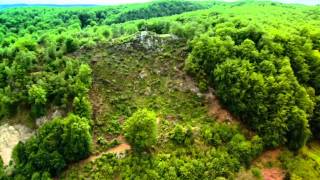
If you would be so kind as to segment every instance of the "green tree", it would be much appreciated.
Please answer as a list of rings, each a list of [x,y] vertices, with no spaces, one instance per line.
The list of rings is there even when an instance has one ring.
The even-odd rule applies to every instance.
[[[67,53],[71,53],[79,49],[79,41],[77,39],[70,37],[68,37],[65,41],[65,52]]]
[[[34,84],[29,88],[28,93],[29,100],[32,106],[32,116],[37,117],[38,117],[45,114],[45,105],[47,101],[47,92],[43,86]]]
[[[75,97],[73,101],[73,105],[74,111],[73,111],[75,114],[88,119],[91,119],[92,113],[92,108],[91,103],[88,98],[89,97]]]
[[[56,119],[45,124],[39,129],[36,135],[32,137],[24,143],[20,142],[14,149],[13,153],[13,157],[15,164],[15,175],[23,175],[29,180],[33,175],[38,177],[37,172],[41,174],[42,178],[46,177],[45,172],[49,172],[51,177],[58,174],[64,169],[68,163],[74,162],[87,157],[91,153],[92,147],[92,138],[89,124],[87,119],[71,114],[69,114],[66,118],[60,119]]]
[[[157,132],[156,115],[154,112],[144,109],[135,112],[132,116],[127,119],[124,125],[124,128],[125,136],[128,141],[133,147],[133,149],[139,152],[146,150],[153,146],[156,143],[157,139]]]
[[[191,145],[193,143],[194,139],[192,129],[193,128],[189,126],[186,128],[184,128],[180,125],[176,125],[176,126],[171,134],[171,138],[175,143],[183,145]]]
[[[40,85],[35,85],[35,84],[31,86],[28,91],[29,98],[31,103],[39,105],[44,105],[47,101],[47,91]]]

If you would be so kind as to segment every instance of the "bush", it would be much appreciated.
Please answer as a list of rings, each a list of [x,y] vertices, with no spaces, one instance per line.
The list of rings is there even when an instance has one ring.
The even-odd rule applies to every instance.
[[[67,53],[71,53],[79,49],[79,41],[73,38],[69,37],[65,40],[65,52]]]
[[[36,118],[37,117],[43,116],[45,113],[45,105],[47,101],[47,91],[40,85],[32,85],[29,89],[28,91],[29,99],[30,102],[32,107],[31,110],[31,116]]]
[[[166,21],[154,21],[149,23],[143,22],[139,23],[138,26],[139,30],[142,31],[142,30],[145,31],[150,31],[154,32],[158,34],[165,34],[169,33],[170,25],[170,23]]]
[[[91,119],[92,113],[92,108],[91,103],[87,97],[75,97],[73,101],[73,112],[77,115],[84,118]]]
[[[217,146],[222,145],[222,143],[228,143],[233,137],[237,132],[237,130],[235,127],[225,124],[217,123],[215,123],[211,126],[204,126],[201,130],[201,134],[205,141],[210,144]]]
[[[53,180],[50,178],[50,174],[47,172],[45,172],[41,173],[37,172],[33,174],[31,180]]]
[[[110,28],[106,26],[102,27],[99,29],[99,30],[101,34],[102,34],[104,38],[108,39],[108,38],[112,37],[112,33]]]
[[[184,39],[192,40],[195,35],[196,35],[197,31],[201,29],[198,24],[190,23],[188,23],[184,25],[180,23],[172,23],[170,27],[170,33],[171,33],[181,38],[186,38]]]
[[[259,179],[262,179],[262,174],[260,169],[256,167],[255,167],[251,169],[251,172],[253,176]]]
[[[252,140],[253,141],[247,141],[244,136],[240,134],[236,134],[231,140],[228,144],[229,148],[229,153],[234,155],[234,156],[238,158],[241,163],[247,165],[245,166],[249,166],[252,160],[258,155],[262,152],[263,148],[262,140],[257,136],[254,136]]]
[[[24,51],[35,51],[37,47],[37,44],[35,40],[30,38],[31,37],[25,37],[23,38],[19,38],[16,43],[17,44],[15,44],[18,49]]]
[[[131,117],[127,119],[124,125],[124,128],[125,136],[128,141],[133,147],[135,151],[139,152],[150,149],[151,146],[155,145],[155,144],[157,140],[157,132],[156,115],[154,112],[144,109],[143,110],[139,110],[134,113]]]
[[[280,159],[281,163],[282,161],[283,168],[287,170],[287,175],[286,175],[288,179],[315,179],[319,179],[320,175],[320,166],[318,162],[310,156],[314,156],[309,154],[307,149],[307,153],[299,154],[298,155],[288,151],[285,151],[281,154]]]
[[[188,126],[187,128],[184,128],[180,125],[176,125],[176,126],[171,134],[171,139],[176,143],[182,145],[190,145],[192,144],[194,140],[192,131],[192,127]]]
[[[52,176],[59,174],[66,166],[69,163],[77,161],[86,157],[91,153],[92,139],[87,119],[76,116],[70,113],[65,119],[56,119],[47,123],[39,129],[36,135],[24,143],[20,142],[14,149],[13,153],[13,157],[15,164],[15,175],[23,175],[29,179],[32,175],[37,176],[36,172],[41,173],[48,172]]]
[[[0,180],[5,179],[6,174],[4,168],[2,159],[0,156]]]

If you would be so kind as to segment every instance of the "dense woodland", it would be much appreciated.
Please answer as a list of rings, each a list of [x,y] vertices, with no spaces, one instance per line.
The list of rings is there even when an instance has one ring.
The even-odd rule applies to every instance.
[[[86,7],[22,7],[0,10],[0,123],[5,122],[22,111],[27,111],[31,125],[37,118],[47,115],[50,109],[54,106],[65,110],[65,116],[46,123],[36,130],[35,135],[25,142],[20,142],[15,148],[12,155],[13,160],[7,168],[0,162],[0,179],[41,179],[45,180],[57,177],[66,179],[237,179],[237,173],[244,170],[251,171],[256,179],[262,179],[260,170],[252,162],[265,151],[279,147],[284,151],[279,161],[288,179],[317,179],[320,175],[320,153],[309,152],[306,148],[311,144],[320,143],[320,7],[256,1],[242,1],[233,3],[171,0],[129,5]],[[240,120],[240,124],[218,122],[207,115],[203,100],[191,92],[172,91],[161,86],[169,79],[175,77],[175,64],[182,64],[180,69],[193,78],[202,93],[206,93],[209,89],[213,89],[224,107]],[[133,37],[141,31],[148,31],[158,35],[172,34],[177,42],[164,46],[165,52],[158,54],[153,52],[133,50],[131,54],[113,47]],[[124,76],[141,71],[141,67],[158,68],[150,65],[166,66],[168,62],[166,74],[159,76],[154,75],[150,77],[151,85],[160,84],[156,89],[152,98],[132,92],[132,87],[122,84]],[[115,137],[122,134],[133,149],[125,158],[119,158],[112,154],[105,154],[96,160],[76,169],[69,167],[90,155],[119,144],[103,137]],[[101,122],[94,109],[95,78],[102,73],[107,83],[103,89],[108,96],[103,100],[110,108],[105,113]],[[90,57],[101,50],[108,51],[115,51],[110,64],[94,65]],[[164,62],[135,62],[134,58],[142,53],[146,59],[165,58]],[[138,90],[142,90],[150,81],[131,79],[129,83],[136,82]],[[166,121],[158,123],[159,119],[170,116],[177,117],[175,122]],[[185,53],[180,61],[174,53],[180,49]],[[112,90],[109,82],[119,85],[118,90]],[[118,122],[119,117],[125,119],[123,124]],[[304,164],[308,164],[308,168],[301,168]]]

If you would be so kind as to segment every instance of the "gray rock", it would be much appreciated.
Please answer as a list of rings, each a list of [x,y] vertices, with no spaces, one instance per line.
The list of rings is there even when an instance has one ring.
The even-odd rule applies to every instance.
[[[14,148],[20,141],[23,142],[24,142],[33,135],[34,131],[31,129],[25,126],[19,124],[15,125],[3,124],[5,125],[0,126],[0,156],[2,157],[4,164],[5,165],[9,165],[9,163],[11,159],[11,155]]]

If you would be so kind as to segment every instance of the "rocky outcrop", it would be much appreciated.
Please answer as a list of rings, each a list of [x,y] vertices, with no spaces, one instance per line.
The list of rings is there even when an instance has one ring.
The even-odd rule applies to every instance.
[[[41,117],[36,119],[36,123],[37,127],[40,127],[47,122],[51,120],[56,118],[63,117],[65,113],[63,113],[65,112],[57,108],[53,108],[53,111],[50,113],[49,111],[48,115],[44,116]]]
[[[142,31],[124,40],[117,43],[113,42],[114,45],[117,45],[117,48],[119,48],[119,50],[126,51],[130,50],[132,48],[136,50],[153,51],[160,52],[164,49],[162,47],[168,43],[177,41],[180,39],[176,36],[171,34],[157,34],[153,32],[147,31]]]
[[[20,141],[24,142],[25,141],[33,135],[34,131],[31,129],[25,126],[19,124],[13,125],[5,124],[0,126],[0,156],[2,157],[4,164],[5,165],[9,165],[9,163],[11,159],[12,152],[14,148],[18,143]]]

